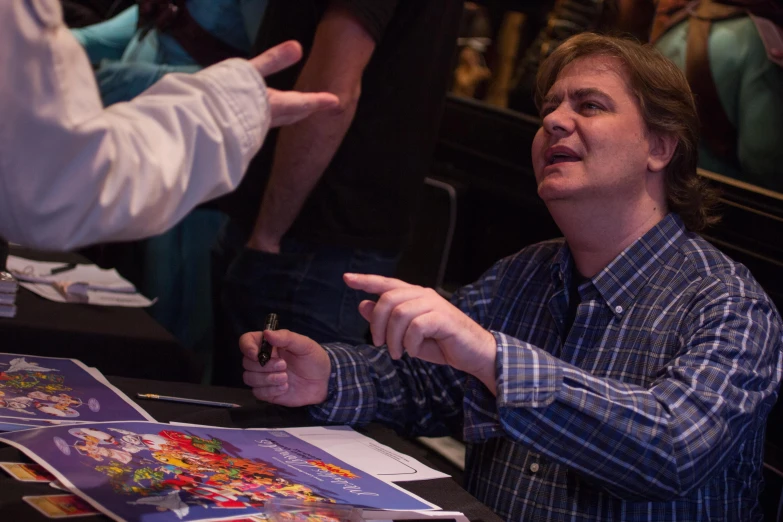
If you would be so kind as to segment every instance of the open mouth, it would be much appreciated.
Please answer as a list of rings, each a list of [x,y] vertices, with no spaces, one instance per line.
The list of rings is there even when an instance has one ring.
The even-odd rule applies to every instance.
[[[553,154],[547,165],[552,165],[561,163],[574,162],[580,161],[580,158],[576,156],[561,153]]]

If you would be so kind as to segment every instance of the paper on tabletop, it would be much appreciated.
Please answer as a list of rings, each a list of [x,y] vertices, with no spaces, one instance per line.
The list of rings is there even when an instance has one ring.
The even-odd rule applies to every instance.
[[[78,264],[74,269],[54,275],[49,275],[52,269],[63,266],[63,262],[46,262],[31,260],[16,256],[8,256],[7,269],[19,279],[19,284],[24,287],[42,297],[52,301],[65,303],[70,301],[52,284],[59,283],[78,283],[85,287],[88,304],[103,306],[146,307],[153,305],[151,300],[136,291],[134,286],[120,275],[115,269],[102,269],[93,264]]]
[[[336,426],[332,427],[313,427],[287,428],[286,430],[300,438],[327,451],[336,457],[358,468],[379,478],[396,482],[447,478],[451,476],[427,466],[414,458],[399,452],[368,437],[359,433],[347,426]]]

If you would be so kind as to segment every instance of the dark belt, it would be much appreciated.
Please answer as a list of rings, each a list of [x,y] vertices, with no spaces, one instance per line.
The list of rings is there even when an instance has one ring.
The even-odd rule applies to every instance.
[[[247,53],[224,42],[202,27],[192,16],[187,8],[186,0],[137,0],[139,5],[139,28],[143,30],[142,39],[152,27],[174,38],[197,63],[205,67],[233,57],[247,58]]]

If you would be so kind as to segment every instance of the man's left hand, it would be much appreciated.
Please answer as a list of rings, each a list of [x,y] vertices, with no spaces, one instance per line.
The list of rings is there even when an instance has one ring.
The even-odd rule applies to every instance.
[[[377,302],[366,300],[360,303],[359,312],[370,324],[373,342],[377,346],[386,344],[393,359],[399,359],[405,351],[411,356],[438,364],[447,364],[459,370],[472,374],[483,382],[495,394],[495,359],[497,346],[494,336],[430,288],[415,286],[396,279],[374,275],[354,274],[344,274],[344,280],[349,287],[381,296]]]

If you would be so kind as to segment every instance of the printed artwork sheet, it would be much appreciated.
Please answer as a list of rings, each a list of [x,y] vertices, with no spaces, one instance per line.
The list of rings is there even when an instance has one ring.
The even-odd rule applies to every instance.
[[[449,478],[448,474],[436,470],[409,456],[397,451],[355,431],[347,426],[331,426],[325,427],[315,426],[310,427],[289,428],[288,431],[299,438],[326,450],[336,457],[384,480],[397,482],[427,480],[441,478]]]
[[[0,432],[24,430],[36,427],[42,427],[56,425],[61,423],[57,421],[38,420],[34,420],[0,417]]]
[[[379,479],[339,460],[325,451],[283,430],[262,431],[138,422],[109,422],[39,428],[0,435],[0,441],[13,445],[44,466],[67,487],[116,520],[135,522],[157,522],[203,520],[253,515],[274,499],[290,499],[352,505],[366,509],[427,510],[436,507],[392,484]]]
[[[53,421],[60,423],[96,422],[118,420],[155,420],[105,379],[79,361],[70,359],[0,353],[0,421],[5,424],[39,426]]]

